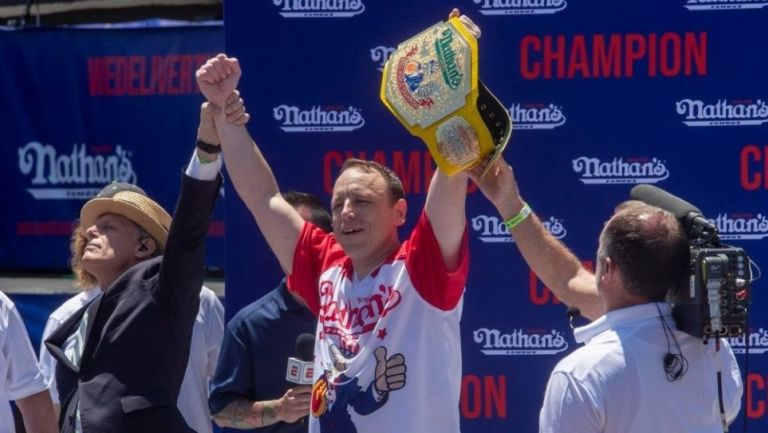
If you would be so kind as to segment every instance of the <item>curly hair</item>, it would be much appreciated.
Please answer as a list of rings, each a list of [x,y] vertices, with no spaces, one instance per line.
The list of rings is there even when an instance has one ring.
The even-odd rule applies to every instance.
[[[71,257],[70,262],[71,268],[75,278],[75,286],[84,289],[88,289],[97,286],[98,282],[94,276],[86,271],[82,266],[82,260],[85,248],[87,246],[88,240],[83,227],[77,222],[70,239],[70,249]]]

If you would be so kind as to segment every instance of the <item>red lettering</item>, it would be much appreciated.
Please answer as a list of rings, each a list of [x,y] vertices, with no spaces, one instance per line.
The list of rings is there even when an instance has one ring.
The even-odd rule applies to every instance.
[[[192,93],[193,83],[192,77],[193,77],[194,71],[191,66],[193,65],[191,56],[187,55],[181,55],[180,58],[180,64],[179,87],[180,93],[188,94]]]
[[[407,162],[404,157],[405,153],[403,152],[396,152],[393,156],[393,161],[392,168],[395,173],[399,173],[399,176],[403,184],[403,188],[413,193],[420,194],[422,191],[422,185],[420,175],[420,160],[418,151],[410,151]]]
[[[507,385],[506,376],[483,376],[482,379],[476,375],[469,374],[463,377],[461,387],[460,409],[463,417],[469,419],[477,419],[481,417],[487,419],[507,417]]]
[[[583,78],[590,78],[589,64],[587,60],[587,55],[584,35],[574,35],[573,44],[572,44],[568,68],[568,78],[574,78],[577,70],[580,70]]]
[[[707,40],[708,34],[705,32],[699,32],[697,41],[696,34],[688,32],[689,33],[685,33],[684,41],[685,47],[685,75],[688,76],[692,75],[692,67],[695,62],[697,75],[703,76],[707,74]]]
[[[649,35],[648,48],[648,76],[653,77],[657,76],[657,36],[654,32]]]
[[[145,57],[141,56],[132,56],[128,58],[128,69],[126,75],[126,87],[128,95],[140,95],[140,80],[142,76],[139,71],[143,70],[143,65],[145,62]]]
[[[431,156],[427,150],[419,151],[409,151],[397,150],[388,152],[380,150],[373,151],[373,154],[362,149],[362,151],[329,151],[323,157],[323,188],[326,193],[332,194],[334,183],[340,169],[346,159],[355,158],[364,160],[371,159],[381,164],[392,168],[401,180],[406,194],[422,194],[428,191],[429,184],[436,168]],[[468,193],[476,193],[477,185],[471,182],[468,186]]]
[[[537,52],[541,52],[541,43],[540,39],[532,35],[527,35],[522,40],[520,45],[521,53],[521,62],[520,60],[521,75],[526,79],[530,80],[538,78],[541,73],[541,67],[540,62],[532,62],[530,58],[529,49]]]
[[[746,416],[749,418],[759,418],[765,415],[766,409],[766,404],[764,400],[766,398],[765,393],[761,393],[761,397],[755,397],[755,390],[763,391],[766,387],[765,379],[760,374],[752,373],[748,373],[746,380]]]
[[[625,51],[624,74],[625,77],[632,77],[634,73],[634,63],[645,55],[646,51],[646,41],[642,34],[630,33],[625,36]]]
[[[559,34],[556,38],[557,47],[553,49],[552,42],[552,36],[548,35],[544,37],[543,70],[543,74],[544,78],[552,78],[552,63],[556,61],[557,73],[557,78],[563,78],[565,74],[565,36]]]
[[[165,57],[164,68],[167,75],[167,93],[171,95],[175,95],[180,93],[180,89],[178,85],[178,81],[179,73],[178,69],[179,67],[179,55],[169,55]]]
[[[621,77],[620,63],[621,55],[621,35],[617,34],[611,34],[610,39],[609,47],[606,51],[605,40],[603,35],[594,35],[593,38],[593,77]]]
[[[89,96],[100,96],[104,94],[104,77],[102,72],[104,69],[103,63],[104,63],[102,58],[94,57],[89,57],[87,60],[88,80],[89,86]]]
[[[335,169],[340,168],[344,160],[340,152],[336,151],[330,151],[325,153],[323,160],[323,188],[326,193],[331,194],[332,192],[335,179]]]
[[[768,145],[764,146],[762,154],[758,145],[748,145],[741,149],[740,158],[740,179],[742,188],[752,191],[758,189],[762,186],[763,188],[768,189]],[[763,163],[762,171],[754,166],[758,167],[762,159]]]
[[[660,70],[662,74],[667,77],[673,77],[679,75],[681,67],[681,41],[680,36],[676,33],[664,33],[660,39]]]

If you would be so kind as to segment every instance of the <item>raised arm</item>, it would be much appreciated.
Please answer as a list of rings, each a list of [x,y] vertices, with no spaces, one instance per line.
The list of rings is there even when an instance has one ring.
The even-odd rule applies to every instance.
[[[254,217],[259,227],[287,275],[291,272],[295,246],[304,221],[296,211],[282,198],[274,174],[261,152],[252,139],[245,126],[234,124],[227,121],[227,112],[232,110],[226,105],[226,97],[237,88],[241,72],[237,59],[220,54],[206,62],[196,73],[197,81],[201,91],[208,101],[218,108],[214,116],[219,139],[222,146],[225,164],[236,190]]]
[[[465,207],[468,175],[464,173],[459,173],[449,178],[438,169],[432,177],[425,205],[425,211],[429,219],[440,248],[442,256],[447,268],[452,270],[458,266],[459,252],[464,232],[466,222],[465,215]],[[449,14],[449,18],[458,17],[473,37],[479,38],[481,33],[480,29],[469,17],[462,15],[458,9],[454,8]]]
[[[531,214],[511,230],[517,246],[529,266],[564,304],[578,308],[583,316],[593,320],[604,314],[604,308],[597,295],[595,276],[582,266],[578,258],[546,229],[535,214]],[[484,178],[479,178],[479,171],[473,171],[472,177],[486,197],[494,204],[502,219],[506,221],[520,214],[524,206],[511,165],[500,159]]]
[[[459,253],[465,229],[465,207],[468,175],[461,173],[448,177],[438,169],[432,177],[425,204],[425,211],[438,242],[445,265],[450,271],[458,267]]]

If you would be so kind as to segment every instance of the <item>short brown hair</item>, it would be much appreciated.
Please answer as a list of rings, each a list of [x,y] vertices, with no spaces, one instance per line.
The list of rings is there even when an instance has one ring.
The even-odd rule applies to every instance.
[[[369,160],[362,160],[354,158],[350,158],[345,161],[341,168],[339,175],[349,169],[354,168],[366,173],[375,172],[380,174],[387,184],[387,188],[390,194],[391,201],[392,203],[405,198],[403,186],[401,181],[393,171],[387,167],[377,162]]]
[[[327,233],[332,231],[331,217],[321,201],[317,196],[307,193],[296,191],[288,191],[282,194],[283,198],[293,207],[296,208],[303,207],[310,211],[310,215],[309,222],[310,222]]]
[[[681,224],[671,213],[656,207],[637,202],[621,204],[616,213],[607,223],[602,233],[598,255],[601,260],[609,256],[619,268],[626,291],[653,301],[663,301],[668,291],[676,285],[687,274],[690,252],[688,241]]]

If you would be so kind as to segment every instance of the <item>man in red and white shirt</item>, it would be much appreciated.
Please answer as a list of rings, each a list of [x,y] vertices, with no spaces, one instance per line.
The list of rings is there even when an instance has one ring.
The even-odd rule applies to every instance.
[[[423,212],[407,241],[401,243],[397,230],[405,221],[407,207],[400,181],[388,168],[370,161],[350,160],[343,166],[332,192],[333,234],[326,235],[303,219],[281,196],[273,172],[245,128],[227,123],[224,109],[215,119],[227,169],[238,193],[248,207],[298,295],[318,317],[315,351],[314,385],[311,405],[310,432],[431,432],[458,433],[461,368],[459,321],[468,265],[465,207],[467,174],[448,177],[438,171],[432,178]],[[221,54],[205,63],[197,72],[198,86],[210,103],[223,108],[226,96],[237,87],[241,72],[237,60]]]

